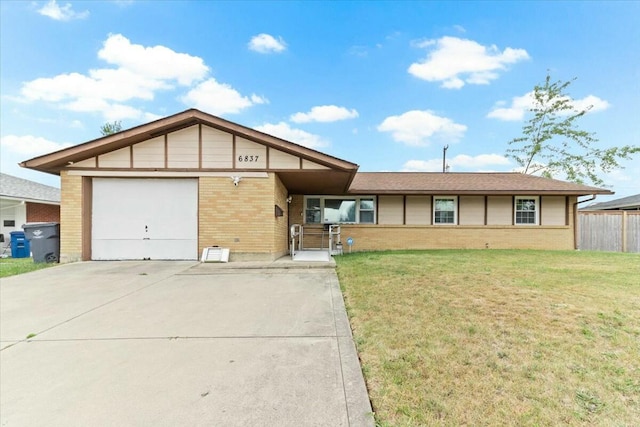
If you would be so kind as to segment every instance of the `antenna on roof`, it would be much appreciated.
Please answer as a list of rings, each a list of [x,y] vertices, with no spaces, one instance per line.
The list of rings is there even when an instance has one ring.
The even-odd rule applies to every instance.
[[[449,147],[450,146],[446,145],[443,148],[443,155],[442,172],[444,173],[448,172],[449,167],[448,166],[446,163],[446,153]]]

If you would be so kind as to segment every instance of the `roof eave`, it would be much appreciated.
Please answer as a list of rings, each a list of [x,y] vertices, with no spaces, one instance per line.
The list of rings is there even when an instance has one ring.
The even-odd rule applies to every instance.
[[[16,196],[0,195],[1,200],[2,199],[16,201],[20,202],[37,203],[42,204],[59,205],[61,204],[59,200],[58,201],[54,200],[40,199],[24,197]]]
[[[600,195],[609,195],[614,193],[608,190],[590,191],[568,191],[546,190],[518,190],[516,189],[510,190],[423,190],[410,189],[404,190],[374,190],[370,189],[366,190],[350,189],[347,194],[378,195],[521,195],[576,196],[584,196],[597,194]]]

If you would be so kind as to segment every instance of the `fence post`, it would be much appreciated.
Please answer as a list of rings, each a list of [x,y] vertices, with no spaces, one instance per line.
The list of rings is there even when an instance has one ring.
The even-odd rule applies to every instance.
[[[622,233],[622,252],[625,253],[627,252],[627,235],[626,231],[627,225],[627,219],[628,221],[627,213],[624,209],[622,212],[622,227],[621,225]]]

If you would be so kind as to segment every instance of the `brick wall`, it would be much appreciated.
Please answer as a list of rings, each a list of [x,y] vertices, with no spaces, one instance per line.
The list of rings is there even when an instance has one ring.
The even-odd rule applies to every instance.
[[[35,203],[28,202],[26,205],[26,214],[27,222],[60,222],[60,206],[58,205]]]
[[[570,250],[574,248],[573,228],[565,226],[533,227],[499,226],[386,226],[364,225],[342,225],[341,230],[341,236],[346,249],[346,239],[351,236],[355,242],[352,248],[354,251],[369,250],[424,249],[531,249]]]
[[[276,184],[276,178],[274,174],[269,174],[268,178],[243,178],[238,187],[234,186],[227,177],[200,177],[199,182],[199,252],[205,247],[216,246],[230,248],[231,260],[252,259],[271,259],[275,258],[274,237],[275,222],[274,207],[274,196]]]
[[[568,225],[526,226],[514,226],[509,224],[491,225],[444,226],[422,225],[360,225],[342,224],[340,237],[347,251],[346,241],[348,237],[352,237],[355,243],[351,250],[357,251],[370,250],[429,249],[478,249],[482,248],[503,249],[533,249],[570,250],[574,249],[574,221],[573,204],[576,198],[572,196],[569,201],[569,210],[566,214]],[[304,225],[304,248],[321,247],[322,225]],[[291,205],[291,222],[303,224],[304,219],[301,215],[304,211],[303,196],[296,195]],[[507,221],[511,221],[511,204],[505,207]],[[324,240],[324,247],[328,247],[326,234]]]
[[[82,260],[82,177],[78,176],[69,175],[67,171],[61,171],[61,185],[60,230],[61,247],[60,261],[65,262]]]

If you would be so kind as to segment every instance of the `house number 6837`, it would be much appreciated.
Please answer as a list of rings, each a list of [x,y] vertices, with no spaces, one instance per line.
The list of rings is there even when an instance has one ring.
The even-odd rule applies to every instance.
[[[242,156],[238,156],[238,162],[257,162],[259,157],[258,155],[246,155],[244,156],[240,155]]]

